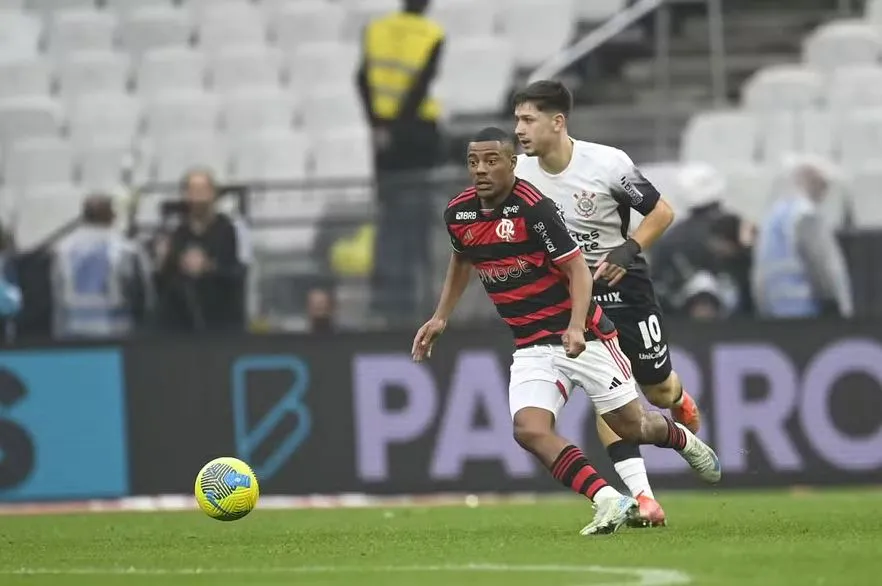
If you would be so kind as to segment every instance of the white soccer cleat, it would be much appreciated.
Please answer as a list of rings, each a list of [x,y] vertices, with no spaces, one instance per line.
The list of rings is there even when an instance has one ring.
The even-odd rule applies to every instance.
[[[684,450],[677,450],[680,454],[698,474],[705,481],[711,483],[716,483],[720,481],[721,477],[721,466],[718,458],[713,449],[696,436],[687,428],[683,425],[679,423],[674,424],[686,434],[686,444]]]
[[[620,494],[617,498],[609,498],[595,503],[596,511],[593,521],[581,530],[580,535],[597,535],[614,533],[631,518],[638,514],[638,503],[634,498]]]

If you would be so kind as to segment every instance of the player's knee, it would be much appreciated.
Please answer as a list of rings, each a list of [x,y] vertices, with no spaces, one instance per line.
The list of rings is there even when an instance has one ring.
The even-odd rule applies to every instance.
[[[514,420],[513,431],[514,438],[519,445],[525,449],[532,451],[532,448],[537,445],[545,438],[553,433],[553,429],[544,418],[531,416],[531,413],[517,412]]]
[[[667,409],[674,405],[674,401],[680,396],[680,382],[675,372],[672,372],[667,379],[658,384],[650,385],[641,385],[644,394],[649,402],[658,408]]]

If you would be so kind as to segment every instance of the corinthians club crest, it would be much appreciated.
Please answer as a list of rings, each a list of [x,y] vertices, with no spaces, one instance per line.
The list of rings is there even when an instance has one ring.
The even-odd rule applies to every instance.
[[[593,193],[589,193],[583,190],[581,193],[573,194],[576,213],[583,217],[589,217],[594,214],[596,207],[595,199],[597,194]]]

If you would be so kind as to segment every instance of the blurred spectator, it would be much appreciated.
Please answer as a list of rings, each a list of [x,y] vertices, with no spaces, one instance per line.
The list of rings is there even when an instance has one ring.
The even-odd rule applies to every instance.
[[[153,302],[153,294],[147,258],[136,244],[126,238],[114,227],[115,215],[111,198],[104,195],[92,195],[85,200],[82,212],[82,224],[60,240],[54,248],[51,267],[53,307],[53,335],[57,338],[89,338],[122,337],[130,334],[147,321]]]
[[[404,0],[404,11],[377,18],[366,26],[363,38],[363,59],[357,75],[357,82],[363,105],[373,133],[377,187],[378,222],[374,256],[373,304],[376,311],[388,320],[412,317],[416,309],[418,284],[416,267],[424,265],[428,256],[428,221],[431,216],[430,195],[420,182],[425,182],[425,171],[436,165],[440,140],[437,124],[441,106],[431,97],[430,86],[439,68],[444,32],[441,26],[423,15],[430,0]]]
[[[717,280],[714,276],[706,272],[702,271],[697,273],[685,283],[682,293],[682,303],[683,313],[691,319],[705,321],[712,321],[726,317],[726,310]]]
[[[748,312],[750,303],[749,276],[750,257],[749,248],[752,243],[752,227],[740,218],[726,210],[722,204],[726,186],[723,176],[712,167],[702,163],[693,163],[683,168],[677,179],[679,196],[688,202],[688,215],[670,228],[653,249],[651,264],[653,276],[663,308],[673,314],[689,314],[687,303],[697,282],[707,289],[709,280],[713,280],[712,289],[723,315]]]
[[[15,318],[20,312],[22,308],[22,293],[18,280],[15,249],[11,234],[0,226],[0,330],[0,338],[5,342],[11,342],[15,336]]]
[[[315,334],[323,334],[334,333],[336,329],[335,317],[336,309],[336,305],[333,292],[329,287],[317,286],[310,289],[307,294],[306,307],[307,315],[309,322],[309,332]]]
[[[843,255],[833,229],[822,216],[819,207],[828,194],[838,171],[828,162],[818,156],[792,156],[785,163],[786,186],[768,213],[759,233],[754,259],[754,299],[760,315],[777,318],[795,318],[828,315],[851,316],[853,312],[851,283]]]
[[[171,330],[192,331],[234,329],[243,330],[245,325],[244,298],[245,267],[242,261],[238,231],[232,221],[216,209],[217,187],[210,171],[200,169],[189,172],[180,183],[186,205],[182,221],[170,236],[160,237],[156,244],[156,254],[158,266],[157,283],[160,301],[160,313],[163,326]]]

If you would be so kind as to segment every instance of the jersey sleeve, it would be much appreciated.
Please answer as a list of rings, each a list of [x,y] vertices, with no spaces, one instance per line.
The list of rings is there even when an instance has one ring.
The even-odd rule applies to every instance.
[[[544,198],[528,209],[527,219],[532,230],[552,261],[556,264],[565,262],[580,255],[581,251],[570,235],[564,222],[563,213],[551,199]]]
[[[619,203],[634,209],[644,216],[650,213],[655,207],[661,195],[652,183],[646,179],[628,155],[622,151],[616,150],[613,159],[610,178],[612,195]]]
[[[452,229],[451,224],[452,214],[448,208],[444,213],[444,222],[449,236],[451,248],[455,253],[460,254],[464,252],[464,245],[456,235]]]

